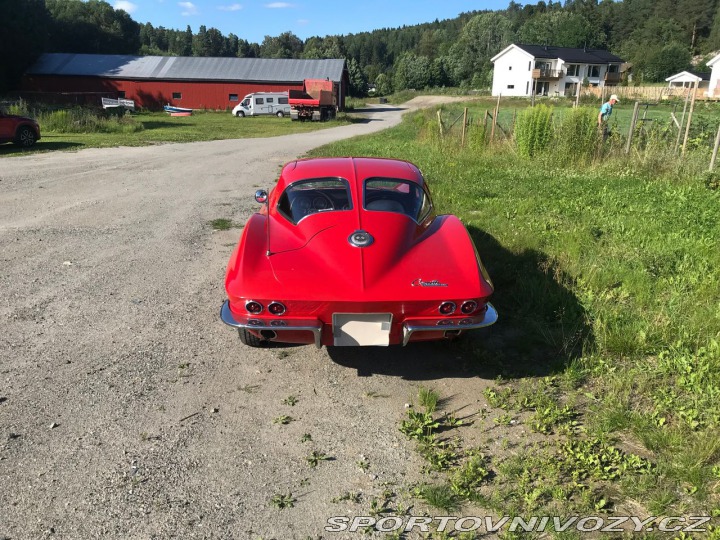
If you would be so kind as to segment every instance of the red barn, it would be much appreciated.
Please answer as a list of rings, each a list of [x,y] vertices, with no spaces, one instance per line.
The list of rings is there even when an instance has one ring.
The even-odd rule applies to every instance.
[[[287,59],[141,56],[46,53],[25,74],[22,85],[23,94],[28,98],[86,104],[100,104],[102,97],[133,99],[138,107],[158,109],[167,104],[185,108],[222,110],[233,109],[248,93],[302,89],[303,79],[328,79],[337,85],[339,110],[343,110],[348,86],[348,73],[344,59]]]

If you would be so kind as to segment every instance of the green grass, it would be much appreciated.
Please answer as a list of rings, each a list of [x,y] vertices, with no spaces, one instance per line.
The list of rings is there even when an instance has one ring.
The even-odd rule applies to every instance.
[[[99,121],[87,114],[82,115],[86,131],[68,132],[67,120],[59,120],[56,116],[67,116],[64,111],[57,111],[55,120],[49,113],[38,115],[42,137],[33,148],[24,150],[9,144],[0,146],[0,157],[22,153],[58,150],[76,150],[84,148],[95,148],[125,146],[142,146],[155,144],[267,137],[298,133],[305,133],[350,123],[351,119],[344,117],[330,122],[293,122],[289,118],[265,117],[235,118],[228,112],[197,112],[188,117],[171,117],[165,113],[141,113]]]
[[[501,315],[499,323],[459,346],[474,358],[477,372],[491,378],[501,374],[507,385],[492,388],[486,396],[491,406],[505,409],[495,416],[497,430],[518,429],[505,419],[518,417],[523,425],[550,441],[551,449],[535,458],[551,473],[552,461],[562,448],[575,449],[575,457],[545,483],[557,492],[572,492],[581,509],[611,506],[631,497],[653,511],[720,514],[717,472],[720,456],[720,192],[705,176],[711,149],[707,143],[695,145],[683,159],[672,154],[672,137],[634,148],[628,157],[618,142],[610,140],[586,160],[557,163],[553,147],[532,159],[519,156],[511,142],[469,145],[461,149],[457,137],[438,138],[434,110],[409,115],[402,124],[379,137],[357,138],[317,149],[311,155],[364,155],[403,158],[418,164],[430,184],[438,212],[457,214],[466,224],[496,285],[493,301]],[[421,443],[417,449],[435,460],[438,451],[429,452],[438,420],[427,413],[413,412],[401,424],[402,432]],[[611,466],[625,467],[627,478],[593,478],[588,489],[573,488],[573,471],[586,470],[601,447]],[[532,508],[547,507],[554,495],[543,495],[546,485],[524,486],[515,478],[503,478],[500,487],[519,496],[523,489],[540,490]],[[625,460],[646,459],[650,466],[641,473],[623,464]],[[442,107],[444,118],[454,118],[463,105]],[[487,103],[468,103],[476,122]],[[718,107],[702,104],[717,126]],[[444,461],[431,469],[451,471],[457,466]],[[616,110],[617,118],[631,114],[631,109]],[[497,334],[501,339],[482,342],[482,337]],[[563,447],[564,443],[590,446]]]

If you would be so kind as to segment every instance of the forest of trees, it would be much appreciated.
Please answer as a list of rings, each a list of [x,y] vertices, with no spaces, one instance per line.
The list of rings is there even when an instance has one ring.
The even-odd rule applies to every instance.
[[[352,95],[362,95],[370,81],[384,94],[403,89],[448,86],[482,89],[490,87],[492,76],[491,57],[512,42],[573,47],[605,48],[632,64],[635,80],[639,82],[655,82],[684,69],[702,69],[712,53],[720,48],[720,0],[568,0],[564,2],[542,1],[524,6],[512,0],[504,10],[466,12],[453,19],[391,29],[383,29],[341,36],[312,37],[304,41],[290,31],[274,36],[266,36],[262,43],[252,43],[233,33],[224,36],[218,29],[201,26],[196,34],[189,28],[171,29],[136,22],[124,11],[115,9],[103,0],[0,0],[0,93],[15,88],[23,72],[42,52],[157,55],[287,58],[347,58]]]

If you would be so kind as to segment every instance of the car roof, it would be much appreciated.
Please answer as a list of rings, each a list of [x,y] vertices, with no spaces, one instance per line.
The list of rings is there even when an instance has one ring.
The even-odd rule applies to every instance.
[[[419,169],[411,163],[403,160],[384,158],[356,157],[332,157],[328,158],[311,158],[293,161],[289,163],[283,168],[277,187],[282,191],[289,185],[300,180],[316,178],[336,177],[343,178],[357,185],[367,178],[376,177],[400,179],[409,181],[422,186],[424,181]]]

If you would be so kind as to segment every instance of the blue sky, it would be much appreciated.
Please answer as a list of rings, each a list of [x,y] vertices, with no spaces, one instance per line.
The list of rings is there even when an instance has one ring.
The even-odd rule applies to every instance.
[[[188,24],[196,33],[200,26],[215,27],[225,35],[233,33],[250,42],[261,43],[266,35],[275,36],[289,30],[303,40],[313,36],[357,33],[382,28],[392,28],[451,18],[463,12],[486,9],[493,10],[506,8],[510,0],[486,0],[482,1],[458,0],[342,0],[333,2],[321,0],[290,0],[286,1],[264,0],[108,0],[115,8],[127,11],[136,22],[143,23],[150,22],[153,26],[184,30]]]

